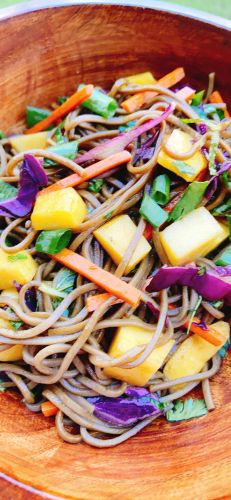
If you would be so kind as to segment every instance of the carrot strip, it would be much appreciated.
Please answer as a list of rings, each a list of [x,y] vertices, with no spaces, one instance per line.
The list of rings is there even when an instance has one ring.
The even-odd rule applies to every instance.
[[[93,296],[89,296],[86,300],[86,307],[88,312],[93,312],[99,308],[106,300],[112,296],[111,294],[107,293],[101,293],[103,294],[98,294]],[[112,305],[121,303],[124,302],[120,299],[116,298],[115,299],[112,304]]]
[[[145,92],[140,92],[134,95],[122,102],[121,106],[128,112],[126,113],[131,113],[135,111],[144,105],[149,103],[152,98],[159,94],[158,92],[152,91],[143,91]],[[181,80],[185,77],[184,68],[180,67],[169,73],[157,81],[156,84],[164,87],[169,88],[177,84]]]
[[[56,121],[66,115],[85,100],[92,95],[94,89],[93,85],[87,85],[81,89],[76,92],[71,96],[62,104],[56,109],[47,117],[43,120],[39,122],[32,127],[26,130],[25,134],[29,134],[42,131],[47,128]]]
[[[196,180],[197,181],[202,181],[206,180],[206,179],[208,172],[208,167],[207,167],[204,169],[197,175]]]
[[[181,99],[185,101],[191,100],[194,95],[196,91],[192,88],[188,86],[186,86],[184,87],[175,93],[176,96]]]
[[[97,162],[88,167],[84,170],[84,174],[85,175],[81,176],[76,173],[66,177],[66,178],[60,180],[48,187],[41,191],[40,194],[41,194],[78,185],[93,178],[98,176],[103,173],[115,167],[127,162],[131,159],[131,155],[128,151],[124,150],[124,151],[114,154],[103,160]]]
[[[223,99],[219,91],[215,91],[210,95],[209,100],[209,102],[216,104],[217,103],[224,103]],[[230,117],[230,115],[227,109],[225,109],[224,112],[225,117],[228,118]]]
[[[44,416],[47,417],[53,416],[57,414],[59,410],[58,409],[52,402],[48,401],[41,403],[41,410]]]
[[[80,255],[68,249],[64,249],[60,252],[50,257],[67,267],[80,274],[108,292],[133,306],[137,306],[141,297],[141,291],[129,284],[125,282],[108,272],[99,267]]]
[[[207,330],[198,325],[200,324],[200,320],[196,317],[194,317],[190,327],[190,331],[193,333],[198,335],[203,338],[207,341],[215,346],[219,346],[223,344],[226,340],[222,334],[214,329],[210,325],[206,325]],[[188,320],[184,325],[185,328],[188,328],[189,322]]]
[[[185,189],[184,188],[176,194],[163,208],[165,212],[170,213],[172,212],[175,207],[182,197],[184,193]]]

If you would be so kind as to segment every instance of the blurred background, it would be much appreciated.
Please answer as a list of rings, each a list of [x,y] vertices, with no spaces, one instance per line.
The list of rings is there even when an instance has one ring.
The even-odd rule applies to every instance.
[[[173,3],[189,7],[193,7],[197,9],[209,12],[219,16],[225,17],[231,20],[231,0],[173,0],[164,0],[169,3]],[[0,7],[5,7],[14,4],[22,2],[22,0],[0,0]],[[27,1],[33,2],[33,0],[29,0]],[[140,0],[141,5],[143,0]],[[152,1],[155,3],[155,0]]]

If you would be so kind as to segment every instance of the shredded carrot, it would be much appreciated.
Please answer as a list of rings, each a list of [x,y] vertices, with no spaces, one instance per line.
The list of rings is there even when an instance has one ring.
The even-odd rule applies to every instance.
[[[192,322],[190,326],[190,331],[193,333],[198,335],[203,338],[207,341],[215,346],[219,346],[223,345],[226,339],[221,333],[215,330],[212,326],[208,325],[206,325],[206,329],[200,326],[200,320],[196,317],[194,317]],[[184,325],[185,328],[188,328],[189,322],[188,320]]]
[[[26,130],[25,134],[29,134],[42,131],[48,128],[52,124],[61,118],[66,115],[85,100],[92,95],[94,89],[93,85],[87,85],[76,92],[71,96],[62,104],[56,109],[47,117],[30,128]]]
[[[47,417],[53,416],[57,414],[59,410],[58,409],[52,402],[48,401],[41,403],[41,410],[44,416]]]
[[[192,88],[188,86],[186,86],[184,87],[178,91],[177,91],[175,95],[179,98],[185,101],[191,100],[194,95],[196,91]]]
[[[223,99],[219,91],[215,91],[210,95],[209,100],[209,102],[216,104],[217,103],[224,103]],[[225,109],[224,112],[225,117],[228,118],[230,117],[230,115],[227,109]]]
[[[167,204],[163,207],[164,211],[168,213],[171,213],[184,194],[185,188],[182,188]]]
[[[127,162],[131,159],[131,155],[128,151],[124,150],[124,151],[116,153],[103,160],[97,162],[91,165],[84,170],[84,174],[82,177],[76,173],[66,177],[58,181],[47,188],[46,188],[39,193],[41,194],[66,188],[76,186],[95,177],[96,177],[105,172],[115,167]]]
[[[141,297],[141,291],[110,273],[97,266],[82,256],[68,249],[64,249],[60,252],[50,257],[67,267],[80,274],[107,291],[112,294],[133,306],[137,306]]]
[[[101,293],[103,294],[98,294],[93,296],[89,296],[86,300],[86,307],[88,312],[93,312],[98,309],[100,305],[106,301],[106,300],[112,296],[111,294],[107,293]],[[115,299],[112,304],[112,305],[117,304],[119,304],[123,302],[121,299],[115,298]]]
[[[144,104],[148,104],[152,98],[159,94],[158,92],[150,91],[146,91],[144,92],[140,92],[134,95],[122,102],[121,106],[124,108],[127,113],[131,113],[141,108]],[[184,68],[180,67],[169,73],[157,81],[156,84],[164,87],[169,88],[175,85],[185,77]]]

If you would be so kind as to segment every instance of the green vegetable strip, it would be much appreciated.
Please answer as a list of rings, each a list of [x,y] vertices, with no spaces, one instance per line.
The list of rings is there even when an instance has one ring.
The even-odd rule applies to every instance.
[[[208,181],[201,182],[195,181],[188,186],[179,202],[177,204],[169,216],[169,221],[175,221],[183,217],[197,207],[201,201],[206,189],[208,185]]]
[[[26,111],[26,119],[27,127],[29,128],[38,123],[51,114],[51,111],[44,109],[31,106],[27,106]],[[53,128],[53,125],[48,128],[48,129]]]
[[[200,105],[203,99],[203,98],[205,91],[206,90],[202,90],[202,91],[197,92],[192,99],[191,105],[196,106]]]
[[[216,216],[229,215],[229,214],[231,211],[231,198],[228,199],[228,200],[211,211],[212,215]]]
[[[170,179],[167,174],[162,174],[157,177],[154,181],[152,187],[151,195],[152,199],[158,203],[159,205],[163,205],[167,204],[170,198]]]
[[[64,143],[49,147],[47,150],[59,155],[70,159],[74,159],[76,155],[78,148],[78,141],[72,141],[70,142],[64,142]],[[46,158],[44,161],[43,166],[45,167],[57,165],[55,161],[51,160],[50,160]]]
[[[168,215],[151,197],[147,194],[146,193],[143,199],[139,212],[153,227],[157,228],[161,226],[167,219]]]
[[[36,251],[45,253],[53,255],[59,252],[69,244],[72,234],[71,230],[65,229],[59,229],[61,230],[46,231],[42,231],[37,239],[35,246]]]
[[[82,105],[90,110],[95,113],[107,119],[113,116],[114,115],[117,108],[117,103],[115,99],[100,91],[101,90],[94,89],[93,94],[89,98],[84,101]],[[84,87],[84,84],[80,84],[82,85],[79,85],[78,90]]]
[[[6,200],[12,198],[16,196],[18,191],[14,186],[3,181],[0,181],[0,201]]]
[[[223,252],[221,252],[218,258],[215,262],[216,265],[218,266],[222,266],[231,265],[231,245],[228,246],[228,247],[223,250]]]
[[[219,135],[218,131],[213,131],[211,135],[211,139],[209,151],[209,169],[210,175],[216,175],[215,161],[219,143]]]
[[[0,140],[4,138],[5,136],[4,132],[1,130],[0,131]]]
[[[94,193],[99,193],[104,183],[104,180],[99,178],[100,179],[95,179],[89,182],[88,186],[88,190]]]
[[[173,405],[173,409],[168,410],[166,413],[166,417],[169,422],[179,421],[202,416],[207,414],[207,408],[204,400],[200,400],[189,398],[190,399],[180,400],[174,401]]]
[[[221,175],[223,181],[225,185],[228,189],[231,189],[231,178],[229,176],[229,172],[227,171],[225,172]]]
[[[226,219],[227,219],[228,224],[230,233],[229,239],[231,240],[231,215],[227,215]]]

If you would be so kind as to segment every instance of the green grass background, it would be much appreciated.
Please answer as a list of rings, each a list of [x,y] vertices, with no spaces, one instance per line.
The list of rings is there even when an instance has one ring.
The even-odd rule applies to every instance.
[[[197,9],[209,12],[226,18],[231,19],[231,0],[165,0],[169,3],[175,3],[189,7],[193,7]],[[19,3],[23,0],[0,0],[0,7],[5,7],[14,4]],[[28,1],[34,1],[30,0]],[[155,0],[152,1],[155,2]]]

